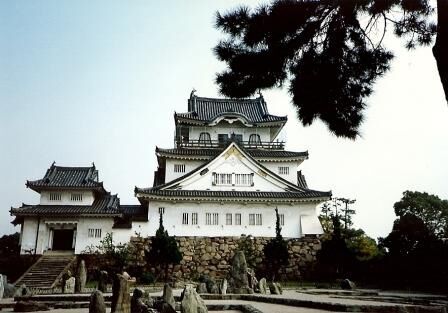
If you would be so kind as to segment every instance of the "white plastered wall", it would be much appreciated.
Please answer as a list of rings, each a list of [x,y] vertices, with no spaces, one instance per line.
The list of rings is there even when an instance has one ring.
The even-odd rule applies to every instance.
[[[228,134],[229,136],[234,133],[243,135],[243,141],[249,141],[250,134],[259,134],[261,142],[270,142],[270,128],[266,127],[247,127],[243,126],[239,123],[230,124],[226,122],[222,122],[217,125],[212,127],[203,126],[199,127],[190,127],[189,138],[191,140],[198,140],[201,132],[207,132],[210,134],[211,140],[218,140],[218,134]]]
[[[159,226],[159,208],[163,207],[165,212],[163,216],[163,225],[170,235],[179,236],[203,236],[207,237],[224,236],[239,236],[242,234],[257,236],[270,237],[275,237],[275,208],[277,207],[280,214],[284,214],[285,225],[282,226],[282,236],[289,238],[298,238],[303,236],[301,229],[300,223],[302,215],[312,216],[317,219],[315,203],[303,203],[291,205],[287,204],[245,204],[236,202],[230,203],[200,202],[177,202],[177,203],[158,201],[151,201],[149,205],[149,218],[147,234],[153,236]],[[219,221],[218,225],[206,225],[206,213],[219,213]],[[262,214],[262,225],[249,225],[249,214]],[[198,225],[191,225],[191,213],[198,213]],[[182,225],[182,221],[183,213],[189,213],[189,225]],[[226,225],[226,213],[232,214],[232,225]],[[235,213],[241,214],[241,225],[235,225]]]
[[[71,191],[42,191],[41,193],[40,204],[43,205],[91,205],[94,200],[94,195],[92,191],[82,191],[75,190]],[[50,193],[56,193],[61,194],[61,200],[54,201],[50,199]],[[82,194],[82,201],[71,201],[71,194]]]
[[[165,182],[169,182],[188,173],[193,170],[205,163],[206,161],[191,160],[173,159],[166,159],[166,163]],[[175,173],[174,170],[174,165],[177,164],[185,164],[185,172],[179,172]]]

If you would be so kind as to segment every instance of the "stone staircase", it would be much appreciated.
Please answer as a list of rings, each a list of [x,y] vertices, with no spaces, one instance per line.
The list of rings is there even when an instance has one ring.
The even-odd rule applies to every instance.
[[[55,287],[64,273],[68,270],[76,259],[75,255],[42,255],[15,283],[16,287],[24,284],[30,288],[41,288],[43,289]]]

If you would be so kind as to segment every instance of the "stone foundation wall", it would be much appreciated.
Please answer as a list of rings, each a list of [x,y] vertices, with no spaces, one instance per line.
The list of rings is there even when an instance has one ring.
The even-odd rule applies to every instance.
[[[184,280],[197,279],[200,275],[205,274],[215,278],[222,278],[226,276],[234,253],[244,245],[249,268],[254,266],[257,276],[265,276],[264,270],[265,266],[263,259],[263,247],[272,238],[256,237],[256,238],[241,236],[243,237],[175,237],[183,257],[182,262],[174,267],[173,275],[178,279]],[[296,280],[302,278],[304,273],[313,265],[316,260],[316,254],[321,248],[321,244],[319,239],[315,237],[305,237],[297,239],[287,239],[289,254],[289,264],[285,269],[284,274],[286,279]],[[151,238],[131,237],[131,244],[136,250],[134,265],[146,267],[145,254],[144,250],[149,250],[151,242]],[[155,272],[157,270],[152,267],[151,271]]]

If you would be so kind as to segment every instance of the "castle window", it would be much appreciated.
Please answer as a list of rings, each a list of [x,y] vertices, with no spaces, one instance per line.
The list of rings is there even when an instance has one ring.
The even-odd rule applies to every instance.
[[[238,186],[252,186],[253,184],[253,174],[235,174],[235,185]]]
[[[226,225],[232,225],[232,214],[230,213],[226,213]]]
[[[249,225],[262,225],[262,214],[249,214]]]
[[[71,201],[79,202],[82,201],[82,194],[80,193],[72,193],[71,196]]]
[[[211,144],[211,139],[210,134],[206,132],[201,132],[203,133],[200,133],[199,139],[199,143],[202,144]]]
[[[88,231],[88,237],[91,238],[101,238],[102,234],[102,230],[100,229],[93,229],[89,228]]]
[[[279,214],[279,221],[281,226],[284,226],[284,222],[285,222],[284,218],[284,214]]]
[[[259,135],[257,134],[251,134],[249,138],[249,145],[256,145],[261,144],[261,140]]]
[[[226,144],[229,140],[229,138],[228,134],[218,134],[218,143],[222,144]]]
[[[177,173],[184,173],[185,171],[185,164],[174,164],[174,172]]]
[[[165,212],[165,208],[163,207],[159,207],[158,212],[159,210],[159,215],[162,214],[162,216]]]
[[[188,213],[183,213],[182,220],[182,224],[184,225],[188,225],[188,220],[189,218]]]
[[[191,224],[193,225],[197,225],[198,223],[198,213],[192,213],[191,220]]]
[[[282,175],[289,175],[289,167],[279,167],[278,170],[279,174]]]
[[[52,201],[60,201],[61,199],[61,194],[59,193],[50,193],[49,196],[49,200]]]
[[[213,225],[218,225],[219,223],[219,214],[217,213],[213,213]]]
[[[232,174],[218,173],[213,173],[213,184],[216,185],[232,185]]]
[[[211,213],[206,213],[206,225],[211,225]]]
[[[236,213],[235,216],[235,225],[241,225],[241,215],[240,213]]]

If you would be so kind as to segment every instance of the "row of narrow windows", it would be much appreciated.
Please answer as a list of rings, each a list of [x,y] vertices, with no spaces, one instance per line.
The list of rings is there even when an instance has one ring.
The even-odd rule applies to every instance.
[[[88,231],[88,238],[101,238],[102,234],[102,229],[93,229],[89,228]]]
[[[206,132],[202,132],[199,136],[199,143],[206,144],[211,144],[211,138],[210,133]],[[249,137],[249,144],[261,144],[261,139],[259,135],[257,134],[251,134]],[[229,139],[229,135],[227,134],[218,134],[218,142],[223,143],[227,142]],[[233,134],[233,138],[237,141],[243,142],[243,135],[239,134]]]
[[[225,225],[242,225],[242,213],[237,213],[233,214],[231,213],[225,213]],[[182,213],[182,225],[199,225],[198,213]],[[220,213],[205,213],[204,225],[220,225]],[[248,225],[253,226],[259,226],[263,225],[263,217],[261,213],[249,213],[248,216]],[[284,214],[279,214],[279,219],[280,225],[284,226]],[[164,208],[159,208],[159,212],[164,212]],[[222,217],[224,218],[224,214]]]
[[[214,185],[238,185],[249,186],[253,184],[253,174],[232,174],[228,173],[226,174],[222,173],[218,174],[213,172],[213,181]],[[185,173],[186,169],[186,164],[174,164],[174,173]],[[278,174],[283,175],[289,175],[289,167],[285,166],[279,166],[278,169]],[[233,178],[232,175],[236,175]]]
[[[79,202],[82,201],[83,197],[84,196],[80,193],[72,193],[70,196],[70,200],[75,202]],[[49,196],[49,200],[52,201],[61,201],[62,197],[62,194],[60,193],[50,193]]]

